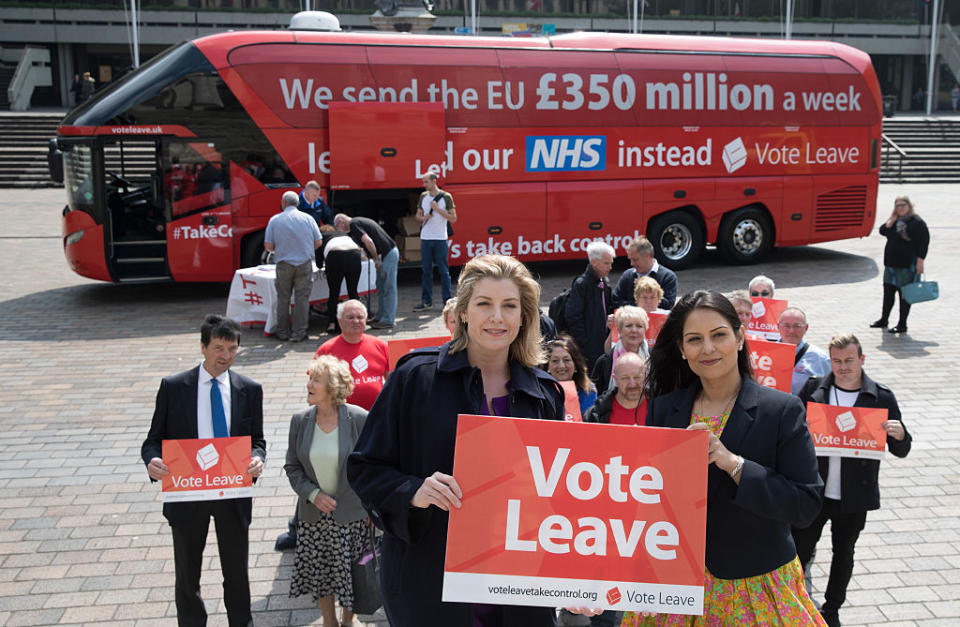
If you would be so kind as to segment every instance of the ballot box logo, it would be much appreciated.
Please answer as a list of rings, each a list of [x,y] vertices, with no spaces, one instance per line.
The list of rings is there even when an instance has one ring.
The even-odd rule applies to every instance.
[[[201,470],[206,471],[219,463],[220,457],[218,452],[211,442],[197,451],[196,460],[198,465]]]
[[[357,355],[352,361],[352,366],[355,372],[359,374],[363,373],[369,366],[368,362],[363,355]]]
[[[615,605],[622,600],[622,596],[620,591],[618,587],[614,586],[606,592],[606,599],[610,605]]]
[[[755,301],[752,306],[752,316],[755,318],[762,318],[766,313],[766,309],[765,304],[761,301]]]
[[[739,137],[723,146],[722,160],[728,173],[732,173],[744,166],[747,159],[747,151],[742,138]]]
[[[852,412],[848,411],[837,416],[836,421],[836,425],[840,432],[845,433],[855,428],[857,424],[856,419]]]

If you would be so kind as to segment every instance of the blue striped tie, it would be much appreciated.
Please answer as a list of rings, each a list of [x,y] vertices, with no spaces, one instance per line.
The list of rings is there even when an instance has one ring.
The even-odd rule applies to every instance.
[[[212,420],[213,423],[214,437],[218,438],[229,436],[222,399],[219,388],[219,380],[213,377],[211,380],[210,396]]]

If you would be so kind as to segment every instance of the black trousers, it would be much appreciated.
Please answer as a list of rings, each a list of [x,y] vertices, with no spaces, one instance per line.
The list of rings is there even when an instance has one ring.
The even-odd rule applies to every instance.
[[[174,548],[175,570],[175,599],[179,625],[183,627],[201,627],[207,624],[207,615],[200,593],[200,578],[206,541],[211,517],[214,519],[223,578],[224,602],[227,610],[229,625],[233,627],[252,625],[251,604],[248,574],[248,523],[241,519],[235,504],[232,500],[198,502],[196,516],[188,523],[171,525]]]
[[[327,304],[327,314],[328,320],[333,322],[338,333],[340,330],[336,315],[337,306],[339,299],[340,290],[344,277],[347,282],[347,290],[350,299],[359,299],[358,290],[358,285],[362,269],[361,255],[359,250],[345,250],[341,251],[332,251],[327,254],[325,261],[325,271],[329,294]]]
[[[907,320],[910,311],[911,305],[904,300],[900,288],[891,284],[883,283],[883,298],[881,319],[885,321],[889,320],[889,316],[893,308],[895,297],[899,294],[899,320],[897,326],[906,327]]]
[[[839,500],[825,498],[821,512],[813,523],[807,528],[793,528],[792,532],[800,560],[805,570],[812,557],[827,520],[831,521],[832,553],[832,560],[823,608],[826,611],[838,611],[845,600],[847,587],[852,575],[854,564],[854,549],[860,533],[865,526],[866,512],[842,513]]]

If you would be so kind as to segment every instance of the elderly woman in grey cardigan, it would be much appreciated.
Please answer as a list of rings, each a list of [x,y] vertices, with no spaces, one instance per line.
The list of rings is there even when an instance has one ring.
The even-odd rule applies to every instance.
[[[351,576],[351,564],[364,548],[366,514],[358,497],[349,486],[345,472],[346,459],[352,450],[366,420],[367,411],[344,401],[353,392],[354,382],[347,363],[331,355],[323,355],[312,362],[308,370],[307,397],[310,408],[294,415],[290,424],[288,448],[284,468],[290,483],[299,498],[298,536],[290,596],[312,595],[322,612],[324,625],[337,625],[334,594],[343,608],[342,624],[352,624],[353,592]]]

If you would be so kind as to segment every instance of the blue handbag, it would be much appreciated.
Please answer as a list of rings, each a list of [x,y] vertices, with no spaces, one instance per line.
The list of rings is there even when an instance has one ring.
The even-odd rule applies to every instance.
[[[918,280],[901,287],[901,297],[908,303],[912,305],[921,302],[936,300],[939,296],[939,289],[937,281],[923,281],[923,275],[920,275]]]

